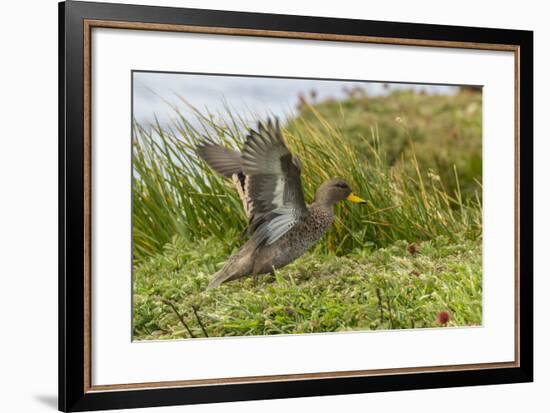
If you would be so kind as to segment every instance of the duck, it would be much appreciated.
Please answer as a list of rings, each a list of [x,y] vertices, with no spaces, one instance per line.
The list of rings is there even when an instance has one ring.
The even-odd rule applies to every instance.
[[[246,233],[248,239],[237,251],[228,258],[220,270],[213,275],[207,288],[215,288],[224,283],[248,276],[257,276],[270,273],[291,263],[304,254],[323,237],[332,225],[334,218],[333,205],[344,200],[359,204],[368,204],[365,200],[354,194],[350,186],[345,180],[338,178],[329,179],[319,186],[312,201],[308,206],[305,202],[301,178],[301,164],[299,159],[291,153],[283,137],[278,119],[270,119],[266,122],[258,121],[256,129],[250,128],[245,138],[241,152],[226,147],[207,138],[203,139],[196,147],[197,154],[216,173],[232,181],[241,199],[248,222]]]

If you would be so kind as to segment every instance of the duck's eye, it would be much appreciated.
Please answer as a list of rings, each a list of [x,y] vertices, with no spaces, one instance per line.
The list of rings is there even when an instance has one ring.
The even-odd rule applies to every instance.
[[[348,188],[348,185],[344,183],[336,183],[336,185],[337,187],[345,189]]]

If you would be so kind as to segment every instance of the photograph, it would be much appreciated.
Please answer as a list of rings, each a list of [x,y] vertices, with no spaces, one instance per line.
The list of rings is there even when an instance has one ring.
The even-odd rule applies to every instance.
[[[397,329],[473,328],[483,326],[482,219],[482,86],[472,85],[415,84],[348,79],[317,79],[133,70],[132,77],[132,341],[352,332]]]
[[[224,407],[226,402],[267,403],[273,399],[306,406],[320,398],[349,395],[385,402],[398,392],[439,399],[437,406],[451,406],[448,393],[475,387],[534,382],[534,320],[533,289],[533,68],[534,32],[488,13],[479,20],[448,21],[406,13],[410,21],[403,21],[394,11],[383,19],[365,9],[362,13],[314,15],[288,10],[243,11],[67,1],[58,6],[58,116],[50,122],[59,130],[55,161],[58,168],[58,192],[58,221],[57,340],[58,408],[63,412],[207,404]],[[501,405],[516,408],[531,396],[532,390]],[[38,169],[11,167],[36,181]],[[36,200],[43,185],[22,186]],[[458,397],[480,406],[486,398]],[[30,262],[28,248],[20,248],[27,256],[17,264]]]

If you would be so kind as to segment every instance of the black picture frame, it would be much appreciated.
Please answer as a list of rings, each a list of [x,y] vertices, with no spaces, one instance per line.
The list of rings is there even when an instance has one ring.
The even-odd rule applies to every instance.
[[[114,4],[69,1],[59,4],[59,383],[59,410],[64,411],[78,411],[283,398],[481,385],[526,382],[533,381],[533,32],[527,31],[312,17]],[[87,199],[85,195],[85,122],[85,20],[113,21],[228,28],[277,32],[295,32],[322,35],[367,36],[383,39],[405,39],[422,42],[461,42],[491,45],[509,45],[517,47],[520,85],[517,100],[521,109],[518,114],[519,156],[518,184],[521,188],[516,226],[521,229],[519,271],[518,319],[519,363],[515,367],[481,368],[459,371],[443,371],[351,377],[323,378],[183,387],[135,389],[122,389],[115,391],[90,390],[84,383],[88,368],[85,364],[86,354],[85,314],[87,281],[84,276],[86,259],[84,247],[87,235],[85,224]]]

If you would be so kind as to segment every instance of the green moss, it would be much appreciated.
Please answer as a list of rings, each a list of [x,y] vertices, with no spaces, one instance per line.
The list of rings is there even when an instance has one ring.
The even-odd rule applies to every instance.
[[[205,289],[212,275],[221,266],[229,253],[225,246],[215,239],[190,243],[177,236],[162,252],[134,268],[134,340],[187,338],[189,334],[171,308],[160,300],[168,299],[175,305],[195,336],[204,337],[198,318],[203,324],[210,337],[328,332],[334,331],[440,327],[436,320],[439,312],[448,311],[451,316],[449,326],[481,325],[481,239],[457,242],[441,236],[415,245],[416,252],[411,254],[408,242],[399,241],[386,248],[374,250],[358,249],[343,257],[321,254],[319,248],[277,272],[275,276],[249,277],[225,284],[216,289]],[[192,311],[194,306],[198,316]]]

